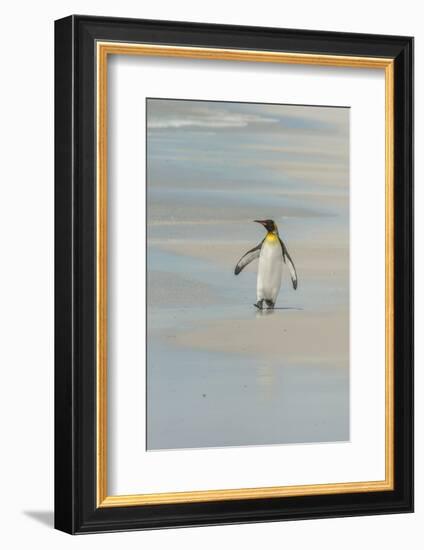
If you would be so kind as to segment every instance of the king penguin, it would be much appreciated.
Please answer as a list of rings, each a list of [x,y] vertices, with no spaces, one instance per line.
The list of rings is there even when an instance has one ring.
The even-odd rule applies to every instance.
[[[239,275],[243,268],[254,260],[259,258],[258,272],[257,277],[257,303],[253,304],[259,309],[263,309],[264,301],[268,309],[274,308],[281,284],[283,264],[284,262],[288,266],[290,273],[293,289],[297,289],[297,276],[295,267],[284,243],[279,235],[277,226],[274,221],[269,220],[253,220],[263,225],[267,231],[265,238],[255,247],[244,254],[238,262],[235,268],[235,275]]]

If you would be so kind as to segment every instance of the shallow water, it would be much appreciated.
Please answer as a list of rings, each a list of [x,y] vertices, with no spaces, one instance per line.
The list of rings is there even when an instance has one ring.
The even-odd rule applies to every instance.
[[[349,436],[348,369],[305,364],[289,365],[284,362],[258,358],[240,357],[218,353],[166,349],[160,341],[151,340],[149,345],[147,449],[159,449],[251,445],[337,441],[347,440]]]

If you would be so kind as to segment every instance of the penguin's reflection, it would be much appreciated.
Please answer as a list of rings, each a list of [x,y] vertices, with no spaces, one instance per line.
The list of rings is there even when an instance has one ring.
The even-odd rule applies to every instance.
[[[272,315],[275,313],[275,309],[273,308],[270,308],[266,309],[258,309],[256,312],[256,313],[255,317],[258,318],[266,317],[267,316]]]

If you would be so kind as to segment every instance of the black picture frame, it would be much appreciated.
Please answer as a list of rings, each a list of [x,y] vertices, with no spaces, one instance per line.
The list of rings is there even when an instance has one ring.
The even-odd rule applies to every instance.
[[[202,24],[73,15],[55,22],[55,527],[71,534],[144,529],[394,513],[413,511],[413,39],[409,37]],[[394,490],[385,491],[240,500],[100,508],[96,504],[96,164],[95,44],[98,40],[274,51],[295,52],[341,56],[386,57],[394,60],[394,315]]]

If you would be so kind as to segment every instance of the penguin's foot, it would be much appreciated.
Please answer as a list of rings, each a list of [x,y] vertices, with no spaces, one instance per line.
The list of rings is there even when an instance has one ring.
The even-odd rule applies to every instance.
[[[269,309],[274,309],[274,308],[275,303],[270,300],[265,300],[266,304]]]
[[[257,303],[254,304],[255,307],[261,310],[263,309],[263,301],[265,300],[261,299],[263,300],[258,300]]]

